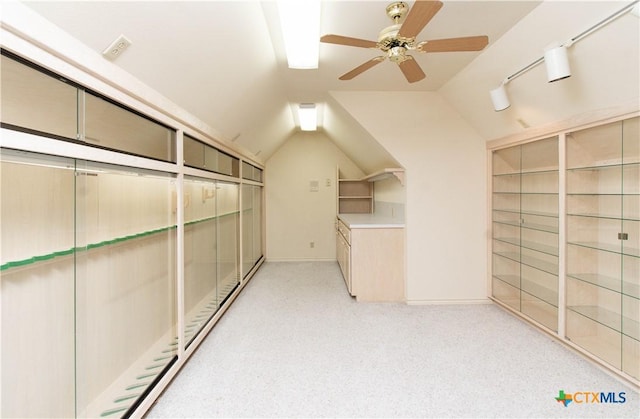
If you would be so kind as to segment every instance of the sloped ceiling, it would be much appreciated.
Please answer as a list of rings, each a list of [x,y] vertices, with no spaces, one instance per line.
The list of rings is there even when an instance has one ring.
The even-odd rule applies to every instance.
[[[425,80],[409,85],[395,64],[386,61],[349,82],[338,81],[341,74],[378,55],[379,51],[325,44],[321,44],[320,68],[316,70],[292,70],[287,68],[275,1],[159,1],[141,2],[119,1],[29,1],[25,4],[99,54],[122,33],[132,41],[132,46],[113,63],[151,87],[219,132],[222,140],[235,142],[265,160],[295,131],[295,121],[291,111],[292,104],[303,102],[319,102],[323,115],[321,122],[326,133],[366,171],[376,170],[391,159],[389,154],[330,97],[329,91],[354,90],[399,91],[437,91],[483,53],[476,52],[420,54],[416,58],[428,76]],[[444,6],[417,38],[423,40],[485,34],[489,36],[489,49],[506,32],[538,5],[540,1],[445,1]],[[389,1],[324,1],[321,34],[330,33],[375,40],[380,30],[392,23],[383,11]],[[390,118],[401,118],[402,110],[390,110]]]
[[[640,109],[640,19],[630,13],[626,13],[575,43],[568,50],[572,77],[548,84],[544,62],[511,81],[505,86],[512,106],[502,112],[494,112],[488,91],[495,88],[506,78],[543,56],[545,48],[555,42],[565,43],[627,6],[631,1],[549,1],[542,4],[523,19],[468,66],[451,79],[439,92],[456,108],[486,141],[527,131],[528,127],[540,127],[571,118],[586,112],[603,110],[629,104]]]

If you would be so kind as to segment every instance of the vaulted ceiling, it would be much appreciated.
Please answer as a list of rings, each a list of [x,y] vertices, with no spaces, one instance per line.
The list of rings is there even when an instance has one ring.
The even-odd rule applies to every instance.
[[[224,1],[25,1],[27,6],[99,54],[121,34],[132,40],[132,45],[110,65],[123,69],[216,130],[222,140],[235,142],[265,161],[297,130],[291,106],[301,102],[316,102],[320,105],[322,130],[365,171],[377,170],[378,163],[390,157],[371,136],[334,98],[333,92],[347,91],[402,92],[438,92],[487,140],[522,128],[523,123],[533,125],[548,122],[557,116],[594,107],[599,100],[605,104],[638,95],[627,90],[638,86],[638,18],[626,16],[574,50],[571,58],[579,64],[578,74],[560,88],[534,82],[516,84],[511,88],[527,100],[500,115],[492,110],[487,90],[497,86],[504,77],[539,57],[551,41],[564,41],[630,1],[471,1],[443,0],[444,5],[416,38],[422,40],[478,35],[487,35],[490,43],[482,52],[465,52],[413,54],[426,74],[425,80],[409,84],[394,63],[385,61],[350,81],[339,81],[339,76],[380,54],[375,50],[320,43],[320,68],[312,70],[292,70],[287,67],[275,1],[232,0]],[[327,1],[322,2],[321,34],[336,34],[376,41],[380,30],[392,23],[384,11],[389,1]],[[390,121],[404,123],[402,109],[389,109]],[[616,80],[601,77],[610,67],[616,75]],[[629,59],[624,65],[615,65],[620,56]]]
[[[435,91],[478,56],[479,52],[436,53],[422,54],[416,58],[427,75],[424,80],[409,85],[395,63],[385,62],[350,81],[339,81],[338,76],[380,54],[374,50],[321,43],[319,68],[314,70],[292,70],[287,67],[276,4],[272,1],[160,1],[154,2],[98,1],[31,2],[27,5],[99,54],[122,33],[133,43],[114,63],[219,131],[226,140],[237,141],[264,160],[296,129],[290,105],[301,102],[317,102],[326,116],[321,121],[327,134],[367,136],[350,121],[338,108],[327,92],[335,90]],[[420,34],[418,40],[488,34],[490,45],[540,2],[531,1],[446,1],[444,6]],[[321,34],[333,33],[376,41],[380,29],[393,24],[385,14],[386,1],[323,1]]]

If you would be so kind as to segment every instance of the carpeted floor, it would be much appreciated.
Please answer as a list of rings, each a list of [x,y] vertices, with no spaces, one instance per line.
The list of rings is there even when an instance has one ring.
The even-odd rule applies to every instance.
[[[631,388],[546,335],[494,305],[409,306],[401,304],[356,303],[347,293],[337,264],[333,262],[270,263],[264,265],[148,414],[150,418],[173,417],[588,417],[640,417],[640,396]],[[561,389],[567,394],[604,392],[625,393],[625,403],[577,403],[580,398],[566,407],[555,400]]]

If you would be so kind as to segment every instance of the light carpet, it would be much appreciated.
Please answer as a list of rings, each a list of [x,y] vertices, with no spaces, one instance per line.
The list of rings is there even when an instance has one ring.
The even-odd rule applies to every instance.
[[[337,264],[333,262],[270,263],[263,266],[147,415],[151,418],[174,417],[589,417],[640,417],[639,395],[633,389],[550,337],[493,304],[469,305],[410,306],[401,304],[358,303],[348,295]],[[555,400],[561,390],[568,394],[580,392],[625,392],[626,403],[571,403],[566,407]]]

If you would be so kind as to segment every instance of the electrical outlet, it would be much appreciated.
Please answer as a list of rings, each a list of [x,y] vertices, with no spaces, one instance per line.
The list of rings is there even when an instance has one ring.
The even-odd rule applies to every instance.
[[[330,187],[331,185],[331,179],[327,178],[326,179],[326,183],[325,181],[326,187]]]

